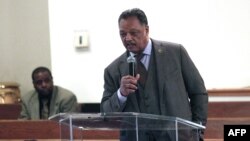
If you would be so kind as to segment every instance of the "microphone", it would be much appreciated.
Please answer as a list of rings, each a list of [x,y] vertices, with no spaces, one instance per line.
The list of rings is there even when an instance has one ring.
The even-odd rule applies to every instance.
[[[135,69],[136,60],[135,57],[130,54],[127,59],[127,62],[129,66],[129,75],[133,76],[134,78],[136,76]]]

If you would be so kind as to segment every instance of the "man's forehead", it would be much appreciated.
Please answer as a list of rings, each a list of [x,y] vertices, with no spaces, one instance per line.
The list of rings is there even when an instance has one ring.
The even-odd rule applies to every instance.
[[[44,71],[39,71],[41,72],[37,72],[34,76],[35,77],[51,77],[49,73],[50,72]]]

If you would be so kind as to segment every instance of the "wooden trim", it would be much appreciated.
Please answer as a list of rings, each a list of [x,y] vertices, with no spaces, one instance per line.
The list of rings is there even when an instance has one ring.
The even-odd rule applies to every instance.
[[[250,88],[231,88],[229,89],[209,89],[207,90],[210,97],[211,96],[250,96]]]

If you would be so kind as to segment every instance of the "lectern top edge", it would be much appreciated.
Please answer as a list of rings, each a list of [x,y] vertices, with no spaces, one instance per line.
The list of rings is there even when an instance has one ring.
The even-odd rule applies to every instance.
[[[127,112],[113,112],[111,113],[83,113],[60,113],[53,116],[49,117],[49,120],[51,120],[59,122],[66,119],[70,119],[74,121],[78,121],[81,120],[83,121],[97,119],[104,119],[123,118],[129,118],[144,119],[148,119],[158,121],[167,121],[176,122],[190,126],[194,128],[203,129],[205,129],[205,126],[189,121],[178,117],[165,116],[159,115],[147,114],[143,113]]]

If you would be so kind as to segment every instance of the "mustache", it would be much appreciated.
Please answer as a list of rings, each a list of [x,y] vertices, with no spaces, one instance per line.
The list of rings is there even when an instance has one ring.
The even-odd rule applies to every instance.
[[[134,42],[130,41],[124,43],[126,44],[124,45],[128,46],[132,45],[136,45]]]

